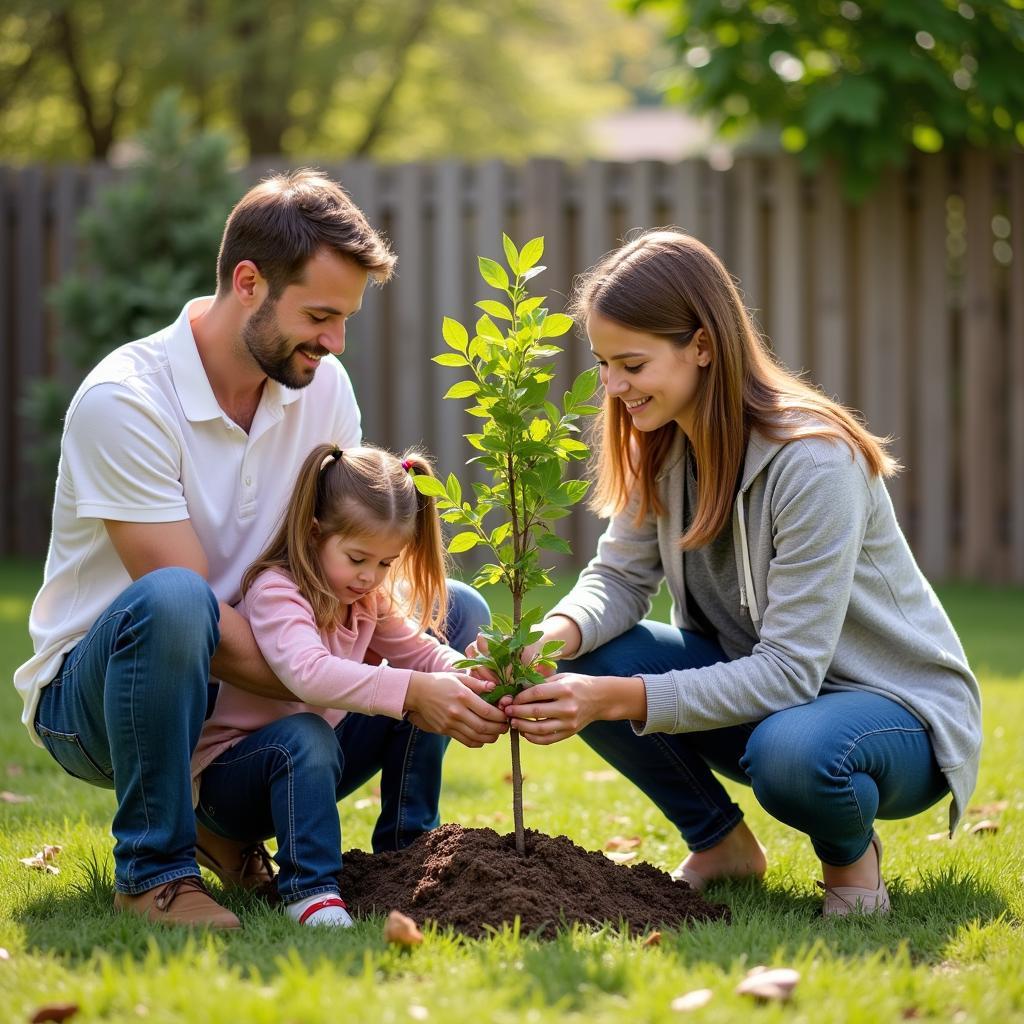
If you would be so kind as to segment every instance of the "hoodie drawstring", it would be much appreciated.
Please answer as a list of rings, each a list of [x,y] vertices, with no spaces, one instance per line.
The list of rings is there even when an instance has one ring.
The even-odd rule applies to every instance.
[[[747,539],[742,489],[737,495],[736,504],[740,537],[742,568],[743,577],[740,582],[741,598],[741,606],[748,605],[752,621],[756,623],[760,618],[756,597],[754,593],[752,574]]]

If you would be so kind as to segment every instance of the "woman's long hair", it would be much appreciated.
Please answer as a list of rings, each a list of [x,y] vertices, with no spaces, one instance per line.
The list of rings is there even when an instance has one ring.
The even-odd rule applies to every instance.
[[[854,414],[777,363],[754,325],[730,274],[715,254],[698,240],[677,230],[663,229],[646,232],[608,255],[576,281],[570,312],[583,324],[592,311],[627,328],[660,336],[682,349],[691,343],[698,328],[703,328],[712,359],[700,372],[691,441],[698,467],[698,499],[695,514],[679,545],[686,550],[703,546],[715,538],[728,523],[752,427],[778,442],[816,435],[841,441],[864,457],[873,475],[890,476],[900,468],[886,450],[887,440],[871,434]],[[673,421],[649,433],[636,429],[622,401],[606,394],[601,414],[595,423],[596,483],[590,505],[602,515],[613,515],[627,506],[632,495],[637,501],[637,519],[665,512],[657,494],[656,478],[679,428]]]
[[[410,449],[401,458],[371,445],[343,450],[329,443],[316,446],[303,462],[281,524],[269,545],[243,575],[241,592],[245,594],[258,575],[271,567],[287,571],[312,607],[319,629],[331,628],[338,623],[342,607],[323,573],[318,550],[323,540],[335,535],[358,537],[391,531],[409,538],[404,549],[384,583],[393,605],[416,619],[422,628],[441,634],[446,611],[446,557],[435,500],[419,493],[413,482],[412,474],[433,475],[431,462],[424,453]]]

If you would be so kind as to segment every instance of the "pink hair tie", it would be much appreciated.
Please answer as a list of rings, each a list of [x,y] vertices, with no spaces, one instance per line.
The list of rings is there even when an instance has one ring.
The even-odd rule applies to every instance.
[[[412,462],[408,459],[404,459],[401,464],[403,471],[408,473],[412,467]]]

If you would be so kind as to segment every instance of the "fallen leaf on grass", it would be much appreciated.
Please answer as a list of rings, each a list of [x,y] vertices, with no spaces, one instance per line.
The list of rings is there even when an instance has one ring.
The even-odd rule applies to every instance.
[[[659,931],[653,931],[645,938],[642,944],[645,947],[651,947],[661,945],[662,933]]]
[[[642,839],[637,836],[630,837],[618,836],[612,836],[605,844],[604,849],[607,851],[623,851],[635,849],[641,845]]]
[[[980,834],[993,834],[999,831],[999,823],[993,819],[983,819],[970,827],[969,834],[975,835]]]
[[[997,801],[968,807],[965,813],[969,817],[980,817],[985,818],[1000,814],[1009,807],[1009,800],[1001,800]]]
[[[16,793],[4,790],[0,792],[0,802],[11,804],[19,804],[29,802],[33,799],[31,796]]]
[[[21,863],[28,867],[56,875],[60,873],[60,869],[55,864],[56,855],[61,852],[62,847],[58,845],[45,845],[42,850],[30,857],[19,859]]]
[[[406,946],[417,945],[423,942],[423,936],[415,921],[397,910],[392,910],[385,921],[383,934],[387,942]]]
[[[713,990],[705,988],[694,990],[672,1000],[670,1007],[674,1012],[689,1012],[701,1008],[709,1003],[713,999]]]
[[[31,1024],[43,1024],[43,1022],[58,1022],[66,1020],[76,1014],[80,1008],[74,1003],[63,1003],[46,1005],[38,1008],[30,1019]]]
[[[425,1006],[414,1004],[408,1007],[409,1015],[415,1020],[427,1020],[429,1017],[429,1010]]]
[[[761,966],[753,968],[734,990],[736,994],[748,995],[763,1001],[788,1001],[801,975],[795,969],[783,968],[767,969]]]
[[[618,773],[613,770],[603,770],[599,771],[588,771],[584,772],[583,777],[584,781],[591,782],[607,782],[616,780]]]
[[[628,862],[636,858],[637,854],[635,852],[613,851],[605,851],[604,854],[608,859],[616,863],[620,864]]]
[[[918,1019],[921,1015],[921,1010],[917,1007],[908,1007],[902,1011],[901,1016],[902,1020],[909,1020]]]
[[[949,838],[948,837],[948,832],[944,831],[933,833],[927,835],[926,838],[929,841],[937,841]]]

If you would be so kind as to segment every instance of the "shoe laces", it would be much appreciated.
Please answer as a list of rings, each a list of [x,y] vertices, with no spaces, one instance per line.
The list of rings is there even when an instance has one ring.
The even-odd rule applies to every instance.
[[[172,880],[154,900],[155,907],[161,911],[166,911],[178,896],[187,891],[197,891],[212,899],[212,895],[200,877],[189,875]]]

